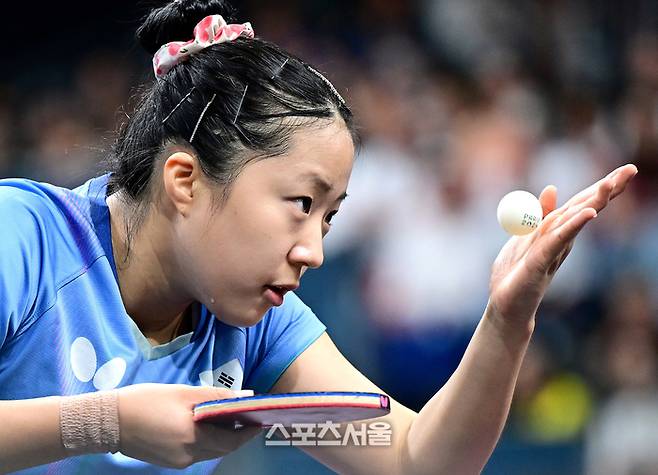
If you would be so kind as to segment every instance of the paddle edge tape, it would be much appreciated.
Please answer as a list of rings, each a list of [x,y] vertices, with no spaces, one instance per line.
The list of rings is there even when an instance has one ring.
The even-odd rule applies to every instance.
[[[238,398],[232,398],[213,400],[208,401],[195,405],[195,409],[210,405],[225,404],[237,401],[243,402],[246,401],[256,401],[261,399],[298,398],[305,398],[315,396],[342,396],[346,397],[351,396],[356,396],[384,398],[386,401],[385,405],[388,405],[388,396],[379,393],[363,392],[329,391],[331,392],[306,392],[290,393],[262,394]]]
[[[352,392],[307,392],[303,393],[285,393],[218,400],[209,401],[198,404],[194,407],[194,420],[199,421],[218,416],[267,410],[321,407],[347,407],[371,409],[380,409],[388,413],[390,409],[390,401],[388,396],[380,393]],[[280,401],[279,403],[249,407],[250,404],[259,400]]]
[[[242,414],[252,412],[257,412],[271,410],[303,408],[342,407],[372,409],[378,410],[379,409],[383,410],[387,409],[379,405],[347,403],[343,404],[339,403],[312,403],[310,404],[296,404],[278,405],[262,406],[251,408],[240,408],[222,409],[195,414],[194,420],[196,421],[219,416],[228,416],[232,414]]]

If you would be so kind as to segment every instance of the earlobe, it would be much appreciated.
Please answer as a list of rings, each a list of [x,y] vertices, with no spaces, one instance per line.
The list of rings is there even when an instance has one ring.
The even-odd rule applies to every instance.
[[[186,152],[179,151],[172,154],[166,159],[163,168],[163,183],[165,192],[172,203],[181,214],[187,215],[190,206],[191,206],[195,191],[198,185],[198,166],[194,156]]]

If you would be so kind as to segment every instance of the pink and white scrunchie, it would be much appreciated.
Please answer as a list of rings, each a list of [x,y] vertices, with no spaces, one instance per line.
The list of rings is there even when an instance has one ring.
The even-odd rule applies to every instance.
[[[222,15],[210,15],[201,20],[194,28],[194,39],[184,42],[180,41],[170,42],[162,46],[155,54],[153,58],[153,65],[156,79],[160,79],[163,76],[175,66],[192,54],[196,53],[214,44],[233,41],[241,36],[252,38],[254,37],[254,30],[249,22],[241,24],[227,24]]]

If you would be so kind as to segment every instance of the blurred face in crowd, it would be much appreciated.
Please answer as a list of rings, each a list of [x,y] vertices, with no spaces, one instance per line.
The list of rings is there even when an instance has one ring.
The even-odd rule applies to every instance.
[[[282,156],[263,159],[249,163],[230,186],[227,198],[219,205],[213,207],[213,196],[217,196],[216,185],[203,178],[198,181],[195,199],[185,210],[186,218],[177,222],[175,232],[175,257],[184,277],[183,281],[194,298],[208,307],[221,321],[238,326],[250,326],[256,324],[270,307],[281,304],[284,293],[297,287],[305,269],[319,267],[323,261],[323,238],[330,230],[331,222],[345,196],[354,158],[354,146],[350,135],[342,121],[313,124],[295,133],[289,152]]]

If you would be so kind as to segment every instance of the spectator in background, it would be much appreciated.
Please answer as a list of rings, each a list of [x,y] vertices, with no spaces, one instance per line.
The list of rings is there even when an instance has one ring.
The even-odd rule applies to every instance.
[[[658,334],[654,307],[651,302],[646,281],[639,275],[629,275],[618,280],[612,290],[608,303],[609,312],[597,338],[593,341],[588,362],[606,396],[590,428],[587,438],[587,475],[655,475],[658,471],[658,367]]]
[[[0,87],[0,176],[9,176],[13,171],[12,166],[10,144],[10,134],[11,130],[10,125],[10,115],[9,92]]]

